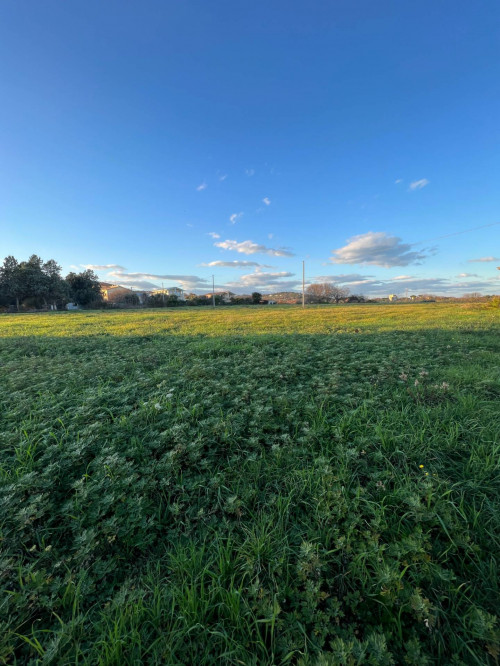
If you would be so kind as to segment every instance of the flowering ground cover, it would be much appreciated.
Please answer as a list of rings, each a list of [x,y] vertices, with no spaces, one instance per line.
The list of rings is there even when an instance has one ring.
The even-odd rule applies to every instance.
[[[0,318],[0,664],[293,664],[326,666],[368,664],[498,664],[498,563],[500,524],[500,311],[480,305],[437,304],[327,307],[264,307],[6,315]]]

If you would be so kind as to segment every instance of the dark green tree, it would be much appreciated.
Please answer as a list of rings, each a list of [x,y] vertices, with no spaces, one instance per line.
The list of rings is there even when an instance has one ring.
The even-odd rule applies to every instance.
[[[88,269],[79,273],[70,272],[66,277],[66,281],[69,286],[69,295],[71,300],[79,305],[88,305],[102,303],[102,297],[100,283],[97,275],[92,270]]]
[[[259,304],[262,298],[262,295],[258,292],[253,292],[252,295],[252,303],[255,304]]]
[[[46,277],[46,300],[53,305],[63,304],[69,298],[69,287],[67,282],[61,277],[61,268],[55,260],[51,259],[44,263],[42,269]]]
[[[0,268],[0,296],[3,302],[7,304],[11,304],[15,302],[18,310],[19,310],[19,303],[23,295],[22,290],[21,268],[18,262],[11,254],[4,259],[3,265]]]
[[[32,254],[28,260],[20,263],[20,272],[23,298],[28,298],[32,299],[35,305],[38,306],[45,302],[48,291],[48,280],[46,275],[43,271],[43,261],[38,255]]]
[[[134,293],[131,293],[124,296],[124,302],[128,305],[134,306],[138,306],[140,304],[140,300],[138,295]]]

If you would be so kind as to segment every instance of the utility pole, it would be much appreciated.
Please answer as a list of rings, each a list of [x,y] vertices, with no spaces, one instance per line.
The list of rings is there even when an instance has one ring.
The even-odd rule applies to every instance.
[[[305,308],[305,262],[304,259],[302,262],[303,266],[302,287],[302,308]]]
[[[215,301],[214,284],[214,275],[212,275],[213,284],[212,295],[212,305],[214,309],[215,307]]]

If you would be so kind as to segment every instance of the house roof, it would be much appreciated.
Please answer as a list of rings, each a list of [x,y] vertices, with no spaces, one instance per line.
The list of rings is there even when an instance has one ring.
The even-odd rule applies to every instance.
[[[109,283],[100,283],[100,288],[108,291],[112,289],[122,289],[128,291],[134,291],[128,287],[123,286]]]

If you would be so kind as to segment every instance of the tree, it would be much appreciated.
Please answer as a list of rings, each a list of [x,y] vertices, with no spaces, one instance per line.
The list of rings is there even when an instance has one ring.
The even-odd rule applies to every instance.
[[[70,272],[66,277],[66,281],[69,287],[70,298],[76,303],[80,305],[88,305],[102,302],[102,295],[99,280],[96,274],[92,270],[88,269],[79,273]]]
[[[138,306],[140,304],[140,300],[138,295],[134,293],[130,293],[132,294],[126,294],[124,298],[124,302],[128,305],[134,306]]]
[[[0,268],[0,294],[3,301],[10,304],[15,300],[17,309],[19,311],[19,302],[22,297],[22,287],[21,272],[19,264],[15,258],[11,254],[4,259],[3,265]]]
[[[258,292],[253,292],[251,296],[252,298],[252,303],[255,304],[259,304],[262,298],[262,295]]]
[[[48,302],[55,304],[66,299],[68,291],[67,286],[60,274],[61,268],[52,258],[45,263],[39,256],[32,254],[28,260],[18,263],[13,256],[6,257],[0,271],[0,293],[3,301],[9,303],[15,302],[19,311],[19,303],[25,299],[29,299],[36,308]]]
[[[61,277],[61,267],[57,264],[55,260],[51,259],[44,263],[42,269],[46,277],[47,281],[46,297],[49,302],[56,306],[59,301],[61,303],[66,301],[69,295],[69,287],[67,282]]]
[[[340,287],[330,282],[325,282],[321,283],[317,283],[309,285],[306,290],[306,299],[308,303],[329,303],[333,302],[337,303],[348,296],[349,292],[347,288]]]
[[[38,255],[32,254],[27,261],[20,263],[21,287],[23,294],[23,298],[32,298],[36,306],[46,302],[46,297],[48,292],[49,282],[47,276],[43,271],[43,261]]]

